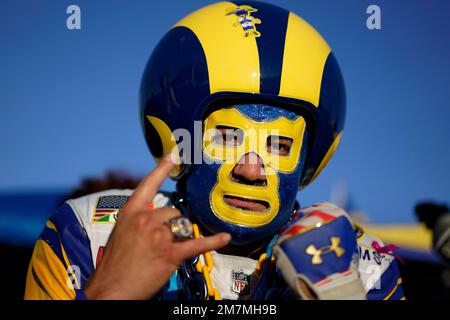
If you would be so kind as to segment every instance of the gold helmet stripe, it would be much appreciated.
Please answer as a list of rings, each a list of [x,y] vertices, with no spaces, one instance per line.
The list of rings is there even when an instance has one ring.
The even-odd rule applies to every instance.
[[[331,51],[330,47],[315,29],[304,20],[292,12],[289,14],[284,53],[280,89],[279,95],[282,96],[307,101],[318,107],[319,103],[323,71],[327,58]]]
[[[195,33],[202,46],[206,56],[211,94],[222,91],[249,92],[260,93],[260,70],[258,49],[255,37],[251,36],[245,37],[241,26],[236,24],[238,21],[236,16],[228,13],[236,9],[238,6],[230,2],[220,2],[203,8],[189,15],[177,23],[174,27],[181,26],[188,28]]]

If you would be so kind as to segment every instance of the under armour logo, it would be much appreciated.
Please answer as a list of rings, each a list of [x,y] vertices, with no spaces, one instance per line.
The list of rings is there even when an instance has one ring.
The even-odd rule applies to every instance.
[[[322,254],[327,254],[333,252],[335,253],[338,258],[342,256],[344,254],[345,250],[339,246],[340,242],[340,238],[338,237],[331,237],[330,240],[331,245],[318,249],[312,244],[310,245],[306,248],[306,252],[307,254],[312,256],[312,264],[320,264],[323,262],[322,258]]]

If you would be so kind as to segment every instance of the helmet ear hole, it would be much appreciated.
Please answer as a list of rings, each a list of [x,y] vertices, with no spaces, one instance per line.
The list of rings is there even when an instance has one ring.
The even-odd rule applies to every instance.
[[[144,117],[142,120],[143,124],[146,141],[148,147],[151,153],[154,158],[161,158],[163,155],[163,146],[160,135],[159,134],[155,127],[154,127],[150,121],[149,121]]]

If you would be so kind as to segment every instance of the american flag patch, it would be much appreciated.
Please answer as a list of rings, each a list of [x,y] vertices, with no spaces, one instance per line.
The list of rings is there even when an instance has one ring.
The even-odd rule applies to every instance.
[[[121,208],[125,205],[130,196],[116,195],[114,196],[103,196],[99,197],[95,210],[93,218],[93,223],[115,223],[117,220],[117,216]]]

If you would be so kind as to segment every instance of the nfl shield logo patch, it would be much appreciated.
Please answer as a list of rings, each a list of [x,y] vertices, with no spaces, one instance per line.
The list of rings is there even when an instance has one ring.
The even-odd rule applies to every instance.
[[[240,294],[245,294],[249,292],[250,276],[251,275],[245,274],[242,270],[238,271],[234,271],[233,269],[232,274],[232,291],[237,293]]]

